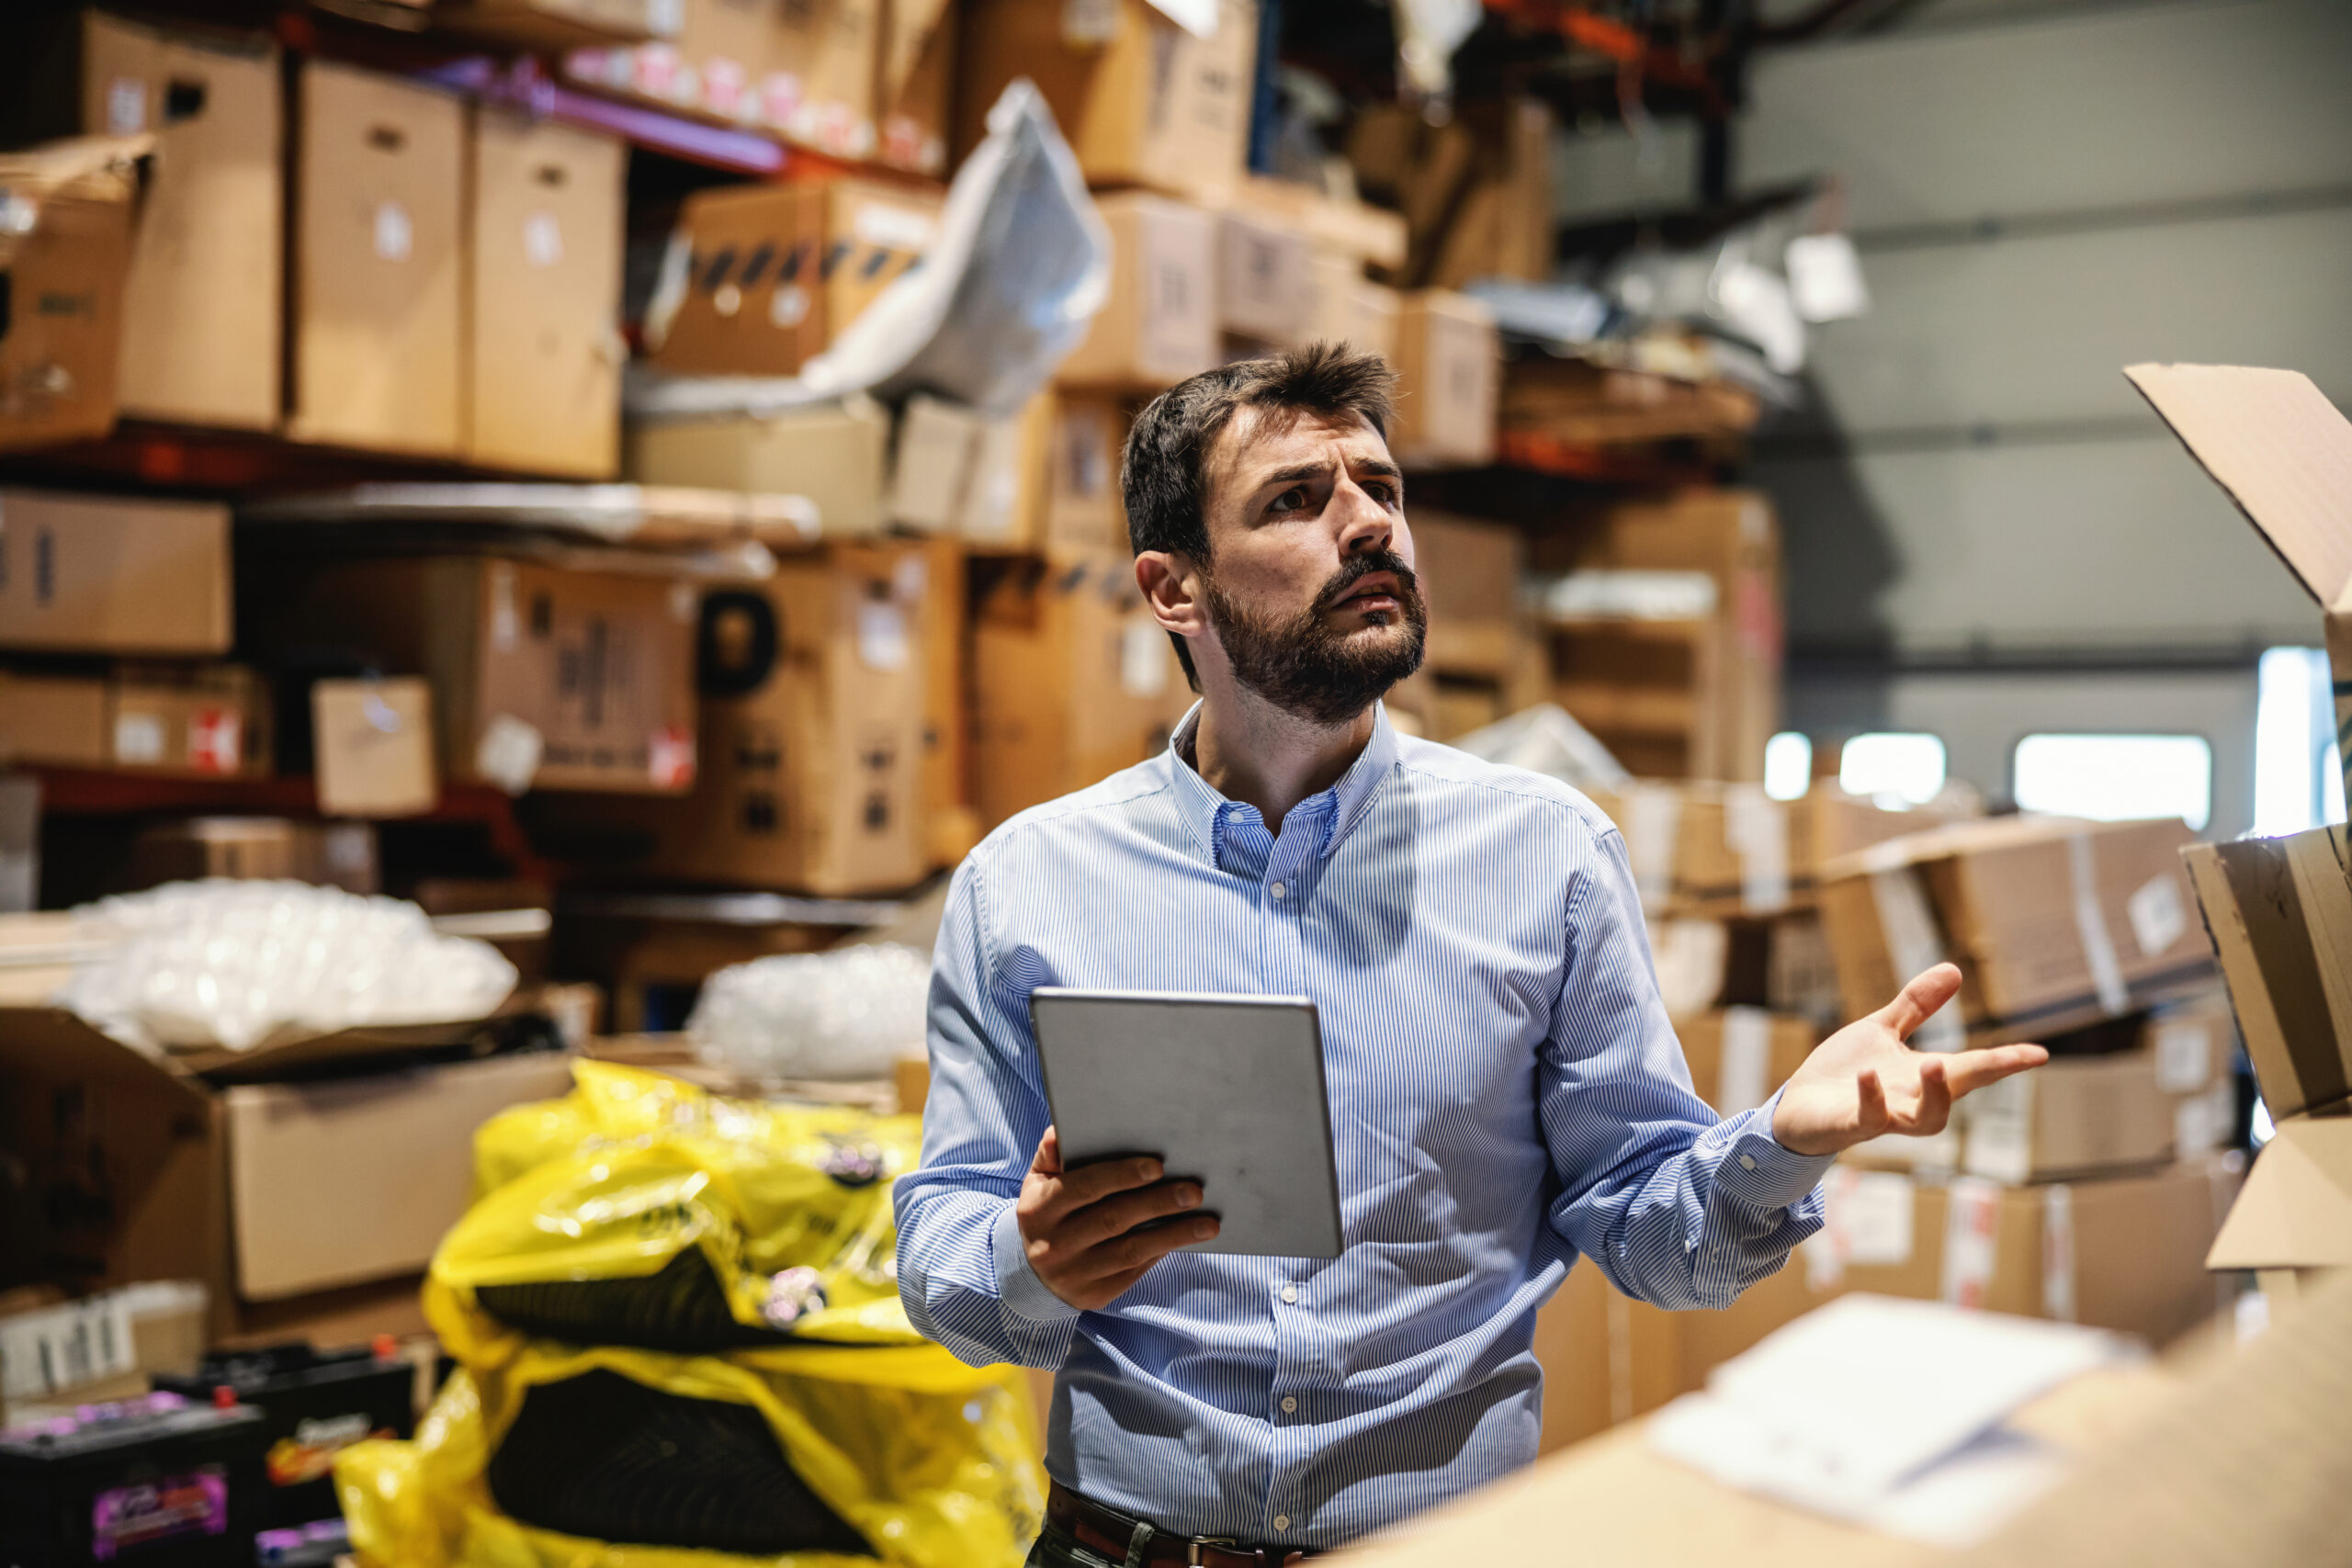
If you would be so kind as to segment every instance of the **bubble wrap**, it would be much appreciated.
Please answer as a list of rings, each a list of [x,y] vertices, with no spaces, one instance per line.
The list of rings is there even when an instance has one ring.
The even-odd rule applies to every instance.
[[[879,942],[818,953],[771,956],[721,969],[707,978],[686,1028],[700,1059],[753,1078],[846,1079],[884,1076],[899,1059],[922,1054],[931,961],[914,948]]]
[[[442,1022],[481,1017],[496,1010],[517,983],[515,967],[484,942],[438,935],[414,903],[293,882],[213,879],[169,884],[145,892],[105,899],[76,911],[84,919],[111,929],[121,940],[106,956],[79,969],[57,999],[92,1025],[133,1046],[248,1049],[278,1038],[322,1033],[355,1026]]]

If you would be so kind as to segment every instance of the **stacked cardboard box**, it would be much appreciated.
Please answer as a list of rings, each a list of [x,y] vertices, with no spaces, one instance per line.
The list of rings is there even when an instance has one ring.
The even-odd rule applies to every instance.
[[[1752,492],[1697,489],[1595,506],[1572,515],[1534,539],[1531,569],[1548,580],[1542,608],[1550,639],[1555,698],[1638,775],[1752,781],[1761,777],[1764,745],[1778,727],[1781,631],[1781,564],[1778,527],[1768,502]]]

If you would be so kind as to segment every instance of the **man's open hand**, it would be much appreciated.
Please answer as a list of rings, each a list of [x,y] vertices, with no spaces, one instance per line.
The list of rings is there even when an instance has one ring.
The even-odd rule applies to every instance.
[[[2048,1061],[2048,1051],[2037,1044],[2017,1044],[1948,1054],[1916,1052],[1904,1043],[1907,1037],[1956,995],[1962,980],[1958,967],[1943,963],[1915,977],[1888,1007],[1841,1030],[1816,1047],[1787,1082],[1773,1116],[1772,1135],[1783,1146],[1803,1156],[1830,1155],[1886,1133],[1928,1137],[1945,1129],[1953,1102],[1979,1088]]]
[[[1204,1195],[1198,1182],[1165,1179],[1159,1160],[1145,1157],[1103,1161],[1064,1170],[1055,1128],[1045,1133],[1016,1203],[1016,1214],[1031,1268],[1058,1299],[1083,1311],[1102,1308],[1129,1290],[1158,1259],[1181,1247],[1214,1238],[1220,1226],[1215,1216],[1200,1215],[1142,1230],[1136,1228],[1198,1207]]]

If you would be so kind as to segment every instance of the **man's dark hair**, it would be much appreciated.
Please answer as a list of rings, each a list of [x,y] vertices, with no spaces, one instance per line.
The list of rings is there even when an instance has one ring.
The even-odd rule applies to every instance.
[[[1123,457],[1122,487],[1132,550],[1181,553],[1207,567],[1211,549],[1204,508],[1207,496],[1206,462],[1218,434],[1240,407],[1256,407],[1333,416],[1352,413],[1362,417],[1385,437],[1392,413],[1396,375],[1381,356],[1328,341],[1232,364],[1191,378],[1156,398],[1138,415],[1127,437]],[[1184,638],[1170,634],[1189,682],[1199,687]]]

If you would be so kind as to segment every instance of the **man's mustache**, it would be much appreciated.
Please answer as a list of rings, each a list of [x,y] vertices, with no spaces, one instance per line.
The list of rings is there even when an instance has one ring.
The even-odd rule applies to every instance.
[[[1318,595],[1316,606],[1317,613],[1331,608],[1366,576],[1380,572],[1385,572],[1396,576],[1399,586],[1399,599],[1408,602],[1418,596],[1418,579],[1413,568],[1394,551],[1383,550],[1351,558],[1332,577]]]

